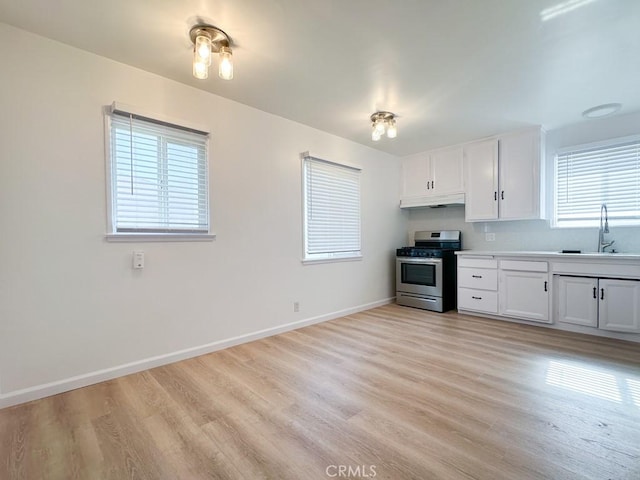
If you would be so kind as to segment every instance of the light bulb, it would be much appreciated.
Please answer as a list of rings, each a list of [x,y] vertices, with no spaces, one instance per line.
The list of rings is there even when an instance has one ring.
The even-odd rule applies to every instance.
[[[198,35],[195,40],[194,61],[197,62],[203,63],[207,66],[211,66],[211,38],[207,35]]]
[[[384,122],[381,118],[377,118],[374,124],[375,131],[376,130],[377,131],[379,135],[380,135],[384,134],[385,130],[385,126]]]
[[[195,78],[200,79],[207,79],[208,77],[208,67],[206,63],[194,61],[193,68],[193,74]]]
[[[389,125],[387,129],[387,137],[390,138],[396,138],[397,136],[397,128],[395,120],[389,120]]]
[[[220,57],[219,73],[219,77],[225,80],[229,80],[233,79],[233,71],[232,52],[229,47],[220,47],[219,53]]]
[[[381,134],[377,129],[375,124],[374,127],[372,130],[372,132],[371,137],[373,141],[379,141],[381,137]]]

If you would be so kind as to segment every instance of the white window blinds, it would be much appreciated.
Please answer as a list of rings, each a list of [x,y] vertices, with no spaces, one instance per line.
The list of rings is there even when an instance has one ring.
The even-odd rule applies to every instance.
[[[207,133],[194,130],[119,111],[112,111],[110,121],[110,142],[112,231],[116,233],[209,233],[209,223],[207,157]]]
[[[607,204],[609,220],[614,225],[640,225],[640,138],[625,138],[589,147],[578,148],[558,154],[556,158],[556,190],[554,220],[557,227],[582,227],[599,225],[600,209],[602,203]]]
[[[335,259],[361,256],[360,197],[360,169],[346,166],[311,157],[305,156],[303,160],[304,206],[304,241],[305,259],[310,260]]]

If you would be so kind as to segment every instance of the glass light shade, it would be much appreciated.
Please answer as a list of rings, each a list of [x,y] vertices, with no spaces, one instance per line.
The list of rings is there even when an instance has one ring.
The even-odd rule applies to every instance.
[[[221,47],[219,53],[220,57],[219,72],[219,77],[225,80],[229,80],[233,79],[233,71],[232,52],[229,47]]]
[[[204,80],[208,78],[208,72],[209,68],[206,64],[206,63],[194,61],[193,66],[193,74],[195,78]]]
[[[378,133],[380,135],[384,134],[385,130],[385,125],[384,120],[381,119],[377,119],[374,124],[374,127],[375,129]]]
[[[373,141],[379,141],[381,137],[382,134],[377,130],[376,125],[373,126],[371,137]]]
[[[386,133],[388,138],[396,138],[397,136],[397,128],[395,120],[391,120],[387,129]]]
[[[212,65],[211,64],[211,40],[209,36],[205,35],[198,35],[195,41],[194,58],[194,62],[204,63],[208,66]]]

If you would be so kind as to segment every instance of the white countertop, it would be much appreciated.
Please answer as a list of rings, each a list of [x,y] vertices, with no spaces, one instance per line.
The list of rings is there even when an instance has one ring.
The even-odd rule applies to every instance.
[[[493,251],[471,250],[463,250],[454,253],[457,255],[497,256],[502,257],[543,257],[556,260],[565,260],[569,259],[584,260],[608,260],[627,261],[631,260],[640,261],[640,254],[622,253],[605,253],[589,252],[576,254],[574,253],[562,253],[558,251]]]

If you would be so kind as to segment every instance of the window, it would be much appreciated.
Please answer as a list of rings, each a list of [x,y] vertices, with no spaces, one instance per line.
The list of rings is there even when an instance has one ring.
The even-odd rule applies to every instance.
[[[361,257],[360,200],[360,169],[350,167],[303,155],[304,248],[304,260],[335,260]]]
[[[207,152],[208,133],[203,132],[119,110],[113,107],[109,118],[110,210],[110,230],[112,234],[139,236],[146,233],[151,236],[174,235],[207,235],[209,231]]]
[[[607,204],[609,220],[616,226],[627,225],[640,225],[640,137],[627,137],[607,142],[577,147],[561,152],[556,156],[555,169],[555,189],[554,224],[558,227],[597,227],[599,224],[601,203]]]

